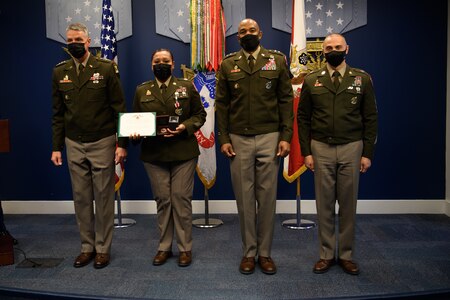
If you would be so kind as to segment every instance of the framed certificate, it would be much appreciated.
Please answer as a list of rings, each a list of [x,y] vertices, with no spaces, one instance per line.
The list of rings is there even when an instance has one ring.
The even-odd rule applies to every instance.
[[[118,137],[128,137],[131,135],[137,134],[141,136],[156,136],[156,112],[138,112],[136,113],[119,113],[118,128]]]

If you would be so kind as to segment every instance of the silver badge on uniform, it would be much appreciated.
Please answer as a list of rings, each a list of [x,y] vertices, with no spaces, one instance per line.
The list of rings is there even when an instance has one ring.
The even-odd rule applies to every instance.
[[[272,82],[270,81],[269,80],[266,84],[266,89],[271,89],[272,85]]]
[[[235,83],[234,88],[237,89],[239,88],[239,84],[237,83]]]
[[[357,103],[357,97],[356,96],[352,98],[351,97],[350,103],[354,105]]]

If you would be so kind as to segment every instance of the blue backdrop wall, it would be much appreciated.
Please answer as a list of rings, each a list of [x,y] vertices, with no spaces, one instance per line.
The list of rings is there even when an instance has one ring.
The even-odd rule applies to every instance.
[[[413,5],[407,0],[394,1],[384,0],[379,1],[368,1],[368,20],[367,25],[344,34],[351,49],[347,61],[349,65],[364,69],[372,75],[377,95],[379,114],[379,138],[372,169],[361,178],[360,199],[445,199],[445,122],[446,94],[447,1],[435,1],[431,4]],[[9,118],[11,128],[11,153],[0,153],[0,200],[72,200],[70,181],[66,164],[62,167],[54,167],[50,160],[51,152],[51,74],[53,66],[68,57],[62,50],[62,44],[46,38],[45,1],[1,1],[0,8],[1,52],[1,83],[0,118]],[[172,49],[177,67],[176,76],[181,76],[180,64],[190,64],[190,45],[156,34],[154,17],[155,9],[154,1],[142,0],[132,0],[133,36],[118,42],[121,77],[127,100],[127,105],[130,110],[135,88],[138,84],[151,78],[150,56],[154,49],[162,47]],[[262,44],[267,48],[289,53],[290,34],[271,28],[271,0],[246,0],[247,16],[258,21],[264,34]],[[121,190],[123,199],[152,199],[151,189],[142,164],[139,160],[139,148],[130,147],[124,183]],[[217,158],[218,169],[216,185],[210,190],[210,199],[234,199],[231,187],[228,162],[218,151]],[[314,199],[312,174],[308,171],[301,176],[302,195],[303,199]],[[279,176],[278,199],[295,199],[295,184],[289,184]],[[238,44],[235,36],[229,36],[226,41],[227,53],[238,50]],[[194,199],[203,199],[203,188],[196,176]]]

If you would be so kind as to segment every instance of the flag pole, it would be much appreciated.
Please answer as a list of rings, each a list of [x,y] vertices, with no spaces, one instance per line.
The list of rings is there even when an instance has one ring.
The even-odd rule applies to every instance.
[[[204,187],[204,191],[205,209],[204,218],[193,220],[192,224],[196,227],[201,228],[214,228],[219,226],[223,224],[223,221],[219,219],[210,218],[209,215],[209,199],[208,190],[205,185]]]
[[[134,219],[126,218],[122,218],[121,207],[121,201],[120,188],[116,190],[117,209],[117,219],[114,220],[114,227],[117,228],[123,228],[132,226],[136,224],[136,222]]]
[[[297,187],[296,198],[296,219],[292,219],[286,220],[282,222],[282,226],[291,229],[309,229],[315,227],[315,223],[312,221],[304,219],[301,218],[301,203],[300,182],[300,176],[298,176],[296,182]]]

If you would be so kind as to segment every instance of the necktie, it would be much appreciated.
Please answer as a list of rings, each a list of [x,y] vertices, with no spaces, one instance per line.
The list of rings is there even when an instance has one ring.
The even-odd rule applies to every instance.
[[[162,85],[161,83],[160,90],[161,88],[161,93],[164,99],[166,93],[167,87],[164,83]]]
[[[84,66],[81,62],[78,67],[78,74],[79,78],[81,76],[83,72],[85,67]]]
[[[248,59],[249,60],[248,64],[249,62],[250,71],[253,71],[255,57],[254,59],[253,55],[250,55]]]
[[[337,71],[336,70],[333,74],[334,82],[333,81],[336,90],[337,90],[340,84],[339,79],[340,73]]]

